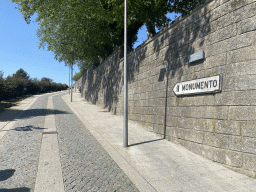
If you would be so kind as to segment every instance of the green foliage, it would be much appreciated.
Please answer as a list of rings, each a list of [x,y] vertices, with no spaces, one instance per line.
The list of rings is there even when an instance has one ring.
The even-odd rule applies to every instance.
[[[6,99],[8,98],[12,98],[17,97],[23,95],[25,91],[25,87],[26,81],[24,79],[17,77],[19,78],[15,77],[7,76],[7,77],[4,82],[5,97]]]
[[[0,102],[4,97],[4,82],[3,75],[4,75],[3,71],[0,71]]]
[[[0,71],[0,79],[3,79],[4,73],[3,71]]]
[[[68,64],[80,63],[80,67],[85,68],[95,62],[103,59],[107,57],[118,47],[122,46],[124,41],[124,1],[122,0],[60,0],[11,0],[19,5],[18,7],[27,23],[31,22],[31,16],[37,12],[36,20],[40,26],[37,32],[40,42],[40,48],[47,48],[47,50],[54,52],[55,59],[59,61],[63,61]],[[172,21],[165,16],[169,12],[173,12],[185,14],[205,0],[132,0],[127,2],[128,39],[127,41],[130,51],[137,38],[137,34],[142,25],[144,24],[154,32],[154,25],[160,29]]]
[[[3,100],[4,96],[4,79],[0,78],[0,101]]]
[[[207,1],[205,0],[173,0],[173,10],[177,13],[181,13],[182,15],[183,16],[189,14],[191,10],[192,10],[196,7],[204,3],[205,2]]]
[[[80,71],[81,71],[85,70],[89,68],[91,64],[90,62],[82,61],[81,60],[77,62],[77,66],[79,67]]]
[[[42,93],[44,93],[52,91],[58,91],[65,90],[69,87],[65,84],[57,83],[53,82],[53,80],[45,77],[40,80],[36,79],[29,79],[29,75],[22,69],[21,69],[11,76],[7,76],[6,80],[5,78],[4,80],[3,76],[4,75],[0,76],[0,101],[5,100],[12,98],[18,97],[24,95]],[[0,74],[4,74],[1,70]]]
[[[80,79],[81,78],[83,74],[81,70],[80,72],[76,73],[73,77],[72,79],[76,81]]]
[[[20,69],[14,74],[13,75],[14,78],[20,78],[25,79],[29,79],[29,76],[26,71],[25,72],[22,68]]]
[[[29,83],[27,83],[25,87],[26,89],[25,95],[26,94],[34,94],[32,95],[39,93],[40,91],[39,83],[36,81],[30,80]]]

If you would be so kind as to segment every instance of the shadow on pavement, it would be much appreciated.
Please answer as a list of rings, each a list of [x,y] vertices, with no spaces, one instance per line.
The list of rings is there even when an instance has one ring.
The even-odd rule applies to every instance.
[[[10,121],[14,119],[22,119],[34,117],[39,116],[43,116],[55,114],[70,114],[67,112],[59,110],[47,109],[31,109],[25,110],[23,114],[21,116],[17,116],[15,117],[12,115],[10,114],[12,113],[17,115],[21,113],[19,112],[23,112],[21,111],[23,110],[11,109],[8,114],[0,114],[0,122],[3,121]]]
[[[7,189],[3,188],[1,189],[0,187],[0,192],[28,192],[31,190],[29,188],[23,187],[21,188]]]
[[[8,179],[13,176],[13,175],[15,171],[14,169],[6,169],[4,170],[0,170],[0,181],[3,181]],[[0,190],[1,192],[1,188]]]
[[[5,102],[1,101],[0,104],[0,113],[13,106],[17,106],[17,104],[8,102]]]
[[[128,147],[133,146],[139,145],[143,144],[157,141],[164,140],[164,138],[160,138],[162,139],[158,139],[146,141],[138,143],[128,145],[130,146]]]
[[[4,170],[0,170],[0,182],[8,179],[13,176],[13,175],[15,171],[14,169],[8,169]],[[22,187],[20,188],[7,189],[5,188],[0,188],[0,192],[29,192],[30,190],[30,189],[26,187]]]
[[[38,130],[45,129],[47,128],[43,128],[31,126],[26,126],[24,127],[16,127],[15,129],[11,129],[11,130],[20,131],[32,131],[33,129]]]

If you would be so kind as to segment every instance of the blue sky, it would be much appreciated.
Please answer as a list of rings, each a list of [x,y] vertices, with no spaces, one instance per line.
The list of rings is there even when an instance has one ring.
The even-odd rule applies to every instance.
[[[39,40],[36,34],[36,31],[38,27],[38,23],[32,22],[28,25],[23,18],[21,12],[14,8],[18,6],[10,0],[0,0],[0,27],[1,25],[0,34],[0,68],[4,73],[4,77],[11,75],[17,71],[18,69],[22,68],[29,74],[31,78],[36,78],[40,79],[43,77],[47,77],[53,79],[54,82],[60,83],[64,83],[69,84],[69,68],[62,63],[60,63],[54,59],[54,56],[52,52],[42,49],[38,49],[39,44]],[[75,65],[74,70],[74,74],[80,70]]]
[[[11,75],[21,68],[22,68],[29,74],[31,78],[36,78],[40,79],[43,77],[51,78],[54,82],[59,83],[64,83],[69,84],[69,68],[62,63],[60,63],[54,59],[53,53],[44,49],[38,49],[39,44],[39,40],[36,34],[36,31],[38,27],[38,24],[34,22],[27,24],[23,18],[21,12],[14,8],[18,5],[10,1],[12,0],[0,0],[0,27],[1,25],[0,34],[0,71],[4,71],[4,77]],[[146,27],[143,26],[138,35],[138,41],[135,45],[135,48],[142,43],[147,39],[146,31]],[[74,65],[74,74],[79,71],[78,67]]]

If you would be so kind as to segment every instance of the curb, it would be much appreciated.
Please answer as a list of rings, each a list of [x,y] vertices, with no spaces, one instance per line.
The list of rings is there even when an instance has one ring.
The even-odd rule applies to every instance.
[[[85,126],[97,140],[111,157],[124,172],[130,179],[135,185],[139,191],[144,192],[155,192],[157,191],[140,173],[129,163],[127,161],[107,140],[87,121],[70,103],[70,102],[66,100],[65,95],[61,97],[74,113],[81,121]]]

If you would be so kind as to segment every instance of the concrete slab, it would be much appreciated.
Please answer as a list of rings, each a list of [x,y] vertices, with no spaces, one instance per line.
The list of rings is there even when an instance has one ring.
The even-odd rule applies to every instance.
[[[53,114],[51,115],[47,115],[45,118],[45,124],[44,129],[41,149],[40,154],[38,169],[35,186],[35,192],[64,192],[64,188],[62,176],[62,172],[60,160],[58,141],[55,123],[55,115]],[[52,96],[49,96],[47,109],[53,109],[53,107]]]
[[[23,111],[29,109],[37,99],[40,96],[34,96],[27,98],[21,102],[18,103],[17,106],[14,106],[7,110],[14,110],[12,109],[20,110],[16,117],[14,116],[11,121],[0,121],[0,139],[4,137],[4,136],[14,125],[19,117],[21,117],[23,113]],[[5,115],[4,113],[6,112],[5,110],[5,112],[1,114],[0,115]]]
[[[17,103],[16,105],[11,107],[2,113],[0,115],[0,119],[4,119],[2,120],[0,120],[0,139],[13,127],[16,122],[17,119],[23,115],[23,111],[24,111],[30,108],[37,99],[38,98],[44,95],[47,95],[52,94],[53,96],[59,94],[59,92],[54,92],[56,93],[45,93],[47,94],[34,95],[18,102]],[[16,112],[14,116],[13,115],[14,113],[12,112],[12,116],[13,116],[10,120],[10,116],[9,112],[13,110],[16,110]],[[4,120],[5,118],[6,115],[8,120]],[[18,113],[17,111],[18,109]]]

